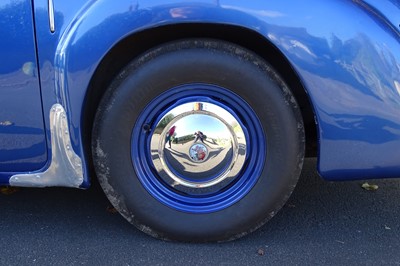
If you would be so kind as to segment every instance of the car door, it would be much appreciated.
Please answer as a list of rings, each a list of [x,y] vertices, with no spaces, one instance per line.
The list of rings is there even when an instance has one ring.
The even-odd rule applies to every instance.
[[[0,0],[0,173],[9,172],[20,172],[33,171],[42,168],[46,164],[47,156],[46,138],[45,134],[38,74],[32,8],[31,1],[25,0],[16,1],[12,0]],[[2,178],[0,174],[0,183]]]

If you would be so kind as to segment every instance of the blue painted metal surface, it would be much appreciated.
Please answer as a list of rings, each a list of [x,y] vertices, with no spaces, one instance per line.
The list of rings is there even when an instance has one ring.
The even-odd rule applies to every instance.
[[[50,33],[46,0],[34,0],[35,21],[44,115],[48,114],[52,105],[57,102],[63,105],[69,117],[73,150],[80,156],[85,159],[81,128],[82,110],[89,99],[85,99],[89,83],[102,58],[119,42],[128,36],[160,26],[189,23],[203,23],[239,26],[255,32],[276,46],[292,65],[300,78],[311,100],[318,125],[319,145],[319,170],[322,176],[328,179],[341,179],[395,177],[400,176],[400,86],[399,1],[381,1],[377,0],[359,1],[330,1],[310,0],[306,4],[291,0],[273,1],[235,1],[231,0],[169,1],[158,0],[136,1],[87,1],[79,0],[72,2],[55,0],[55,33]],[[39,114],[33,125],[28,124],[29,130],[38,130],[29,134],[38,138],[44,138],[41,122],[40,101],[36,88],[25,93],[23,98],[32,97],[38,100],[26,103],[32,106],[31,115]],[[30,158],[37,158],[30,171],[44,166],[46,155],[44,141],[32,137]],[[28,123],[21,110],[14,112],[21,125]],[[84,186],[88,184],[88,165],[83,159],[85,180]],[[46,130],[49,131],[49,116],[45,115]],[[0,5],[5,12],[8,2],[3,0]],[[33,41],[25,50],[34,49]],[[29,61],[36,62],[32,53]],[[32,148],[33,142],[40,148]],[[7,174],[1,174],[3,182]],[[17,170],[13,165],[10,171]]]
[[[319,170],[322,176],[328,179],[344,179],[394,177],[399,177],[400,140],[399,129],[400,108],[399,65],[400,59],[399,32],[395,25],[389,24],[390,20],[378,15],[376,10],[362,2],[343,2],[315,3],[313,10],[301,12],[306,27],[290,31],[287,27],[278,27],[275,33],[269,33],[275,43],[291,61],[301,77],[314,105],[318,123],[320,144],[319,163]],[[282,37],[282,30],[286,30],[286,34]],[[339,10],[340,12],[332,12],[328,10]]]
[[[37,69],[36,51],[31,4],[28,0],[21,1],[0,1],[0,33],[1,39],[0,60],[0,183],[8,182],[7,176],[1,172],[21,172],[37,170],[43,167],[47,161],[47,152],[42,112],[41,98],[39,86],[39,77]]]

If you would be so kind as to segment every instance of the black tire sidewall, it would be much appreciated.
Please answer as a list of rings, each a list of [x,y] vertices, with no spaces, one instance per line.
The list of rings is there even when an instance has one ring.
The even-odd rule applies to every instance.
[[[159,238],[186,241],[214,241],[234,239],[254,230],[271,218],[284,204],[293,190],[299,176],[304,155],[304,134],[299,110],[294,98],[285,84],[273,68],[251,52],[230,43],[208,40],[188,40],[168,44],[144,54],[126,67],[110,86],[102,100],[96,116],[93,134],[93,152],[98,178],[110,200],[126,219],[143,231]],[[258,117],[263,128],[267,144],[266,161],[261,175],[256,184],[246,196],[228,208],[213,213],[195,214],[178,211],[161,203],[148,193],[138,178],[132,163],[131,152],[131,143],[132,131],[138,117],[147,104],[167,90],[182,85],[196,82],[212,84],[226,88],[237,94],[250,105]]]

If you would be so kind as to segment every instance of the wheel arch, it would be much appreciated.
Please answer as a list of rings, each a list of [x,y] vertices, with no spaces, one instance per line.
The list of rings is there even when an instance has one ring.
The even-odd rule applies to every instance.
[[[304,123],[306,135],[306,156],[315,156],[317,151],[317,131],[313,107],[302,84],[301,80],[284,55],[269,41],[265,37],[258,33],[243,27],[222,24],[202,23],[190,23],[186,24],[176,24],[157,27],[138,32],[125,38],[112,47],[112,48],[101,61],[90,81],[86,96],[86,103],[84,107],[82,123],[85,153],[91,163],[91,152],[90,148],[92,128],[95,114],[100,101],[109,84],[120,71],[124,67],[133,59],[153,47],[172,41],[185,38],[208,38],[217,39],[234,43],[246,48],[256,53],[272,65],[282,76],[293,92],[300,107]]]

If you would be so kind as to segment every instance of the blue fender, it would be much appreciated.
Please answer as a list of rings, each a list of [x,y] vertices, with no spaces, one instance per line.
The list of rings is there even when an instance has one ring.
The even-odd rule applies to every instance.
[[[86,98],[90,81],[101,61],[114,46],[128,36],[157,27],[180,23],[211,23],[238,26],[254,31],[276,46],[291,64],[306,89],[315,112],[319,138],[319,173],[327,179],[346,179],[400,176],[400,59],[399,32],[393,16],[386,18],[383,14],[389,9],[399,7],[381,5],[377,7],[362,1],[330,1],[310,0],[306,4],[289,0],[277,1],[223,1],[207,0],[191,2],[187,1],[140,1],[134,2],[126,0],[114,1],[79,1],[72,3],[55,2],[55,33],[49,33],[47,17],[47,0],[35,1],[35,14],[43,101],[45,113],[49,113],[54,103],[60,103],[64,108],[68,117],[72,146],[76,154],[83,159],[84,187],[88,185],[88,167],[85,159],[81,128],[83,107],[91,100]],[[49,126],[49,117],[45,122]]]

